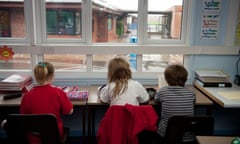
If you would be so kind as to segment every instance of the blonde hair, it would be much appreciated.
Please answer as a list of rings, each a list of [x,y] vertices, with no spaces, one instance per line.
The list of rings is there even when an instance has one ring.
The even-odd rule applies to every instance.
[[[41,85],[48,81],[53,77],[54,73],[54,67],[51,63],[47,62],[40,62],[35,66],[34,71],[34,76],[37,83]]]
[[[108,82],[111,83],[111,82],[115,83],[115,87],[113,88],[112,95],[113,93],[112,97],[114,98],[124,92],[127,88],[128,84],[128,80],[132,78],[132,74],[129,63],[124,58],[120,57],[115,57],[109,61],[108,68]]]

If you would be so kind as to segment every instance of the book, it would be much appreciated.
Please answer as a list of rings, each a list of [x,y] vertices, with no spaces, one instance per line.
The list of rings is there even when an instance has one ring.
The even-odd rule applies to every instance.
[[[232,83],[230,81],[230,76],[226,74],[226,73],[221,70],[207,69],[202,69],[200,70],[196,70],[195,73],[196,77],[195,75],[196,82],[200,84],[201,86],[206,87],[232,87]]]
[[[0,81],[0,91],[21,91],[26,87],[30,87],[28,86],[33,84],[33,78],[31,76],[27,75],[12,74],[1,80]]]
[[[221,77],[196,77],[196,79],[197,79],[204,83],[231,83],[229,78]]]
[[[195,71],[196,77],[208,77],[217,78],[215,77],[220,78],[226,78],[230,76],[228,75],[224,72],[222,70],[218,70],[208,69],[210,70],[204,69],[200,69],[202,70],[197,70]]]
[[[0,81],[0,83],[7,83],[16,84],[20,84],[25,82],[31,79],[31,76],[28,76],[16,74],[13,74],[9,76]]]
[[[200,79],[195,79],[195,82],[199,84],[200,86],[205,87],[232,87],[232,83],[230,82],[205,82],[198,80]]]

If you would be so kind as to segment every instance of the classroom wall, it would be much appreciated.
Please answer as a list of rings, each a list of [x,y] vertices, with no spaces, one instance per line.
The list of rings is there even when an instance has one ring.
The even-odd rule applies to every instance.
[[[201,34],[202,18],[204,14],[203,8],[204,0],[200,1],[197,0],[193,2],[193,9],[195,9],[194,13],[192,17],[193,21],[192,23],[190,37],[190,42],[189,40],[190,45],[203,46],[233,46],[235,42],[235,36],[238,18],[239,0],[221,0],[222,4],[220,8],[219,15],[219,26],[218,37],[215,39],[202,39]],[[235,75],[237,74],[237,70],[236,61],[240,58],[240,54],[238,55],[209,55],[203,54],[205,55],[187,55],[184,60],[185,65],[189,72],[189,76],[188,83],[192,83],[195,77],[194,72],[197,69],[218,69],[222,70],[229,75],[232,82],[234,81]],[[214,135],[239,135],[240,133],[239,113],[239,109],[223,108],[215,104],[213,107],[213,115],[215,119],[215,123],[214,128],[215,126]]]
[[[185,63],[185,65],[187,68],[189,72],[189,76],[188,83],[191,84],[191,83],[194,79],[195,75],[194,76],[194,71],[198,69],[217,69],[222,70],[227,74],[229,75],[232,82],[234,81],[235,76],[237,73],[236,63],[238,59],[240,56],[234,55],[226,55],[222,56],[218,55],[188,55],[187,57],[186,55],[185,61],[189,61]]]
[[[239,0],[212,0],[214,1],[206,0],[196,0],[191,3],[193,11],[192,18],[192,22],[190,28],[189,44],[196,46],[205,46],[205,47],[209,46],[211,49],[211,46],[233,46],[235,42],[235,36],[238,18]],[[214,55],[200,54],[198,55],[186,55],[184,59],[184,63],[189,72],[188,84],[191,84],[194,79],[194,71],[197,69],[220,69],[227,73],[230,77],[233,82],[235,76],[237,72],[236,68],[236,64],[237,60],[240,56],[240,55]],[[219,16],[215,20],[219,21],[217,36],[216,38],[203,38],[201,35],[203,28],[203,17],[208,15],[212,16],[215,15]],[[205,4],[207,2],[221,2],[219,10],[215,11],[208,11],[204,10]],[[225,48],[228,49],[228,47]]]

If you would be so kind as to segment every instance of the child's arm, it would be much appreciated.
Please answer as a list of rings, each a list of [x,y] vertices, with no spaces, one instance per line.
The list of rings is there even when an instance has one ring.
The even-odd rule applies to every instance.
[[[102,91],[106,86],[106,84],[102,84],[104,85],[99,86],[97,90],[97,94],[98,98],[99,98]]]
[[[7,120],[5,118],[1,123],[1,128],[5,129],[4,128],[5,124],[6,126]]]
[[[102,85],[98,88],[97,93],[98,98],[101,103],[108,104],[110,103],[110,99],[108,93],[108,89],[107,91],[108,87],[107,89],[107,84],[103,84],[105,85]]]

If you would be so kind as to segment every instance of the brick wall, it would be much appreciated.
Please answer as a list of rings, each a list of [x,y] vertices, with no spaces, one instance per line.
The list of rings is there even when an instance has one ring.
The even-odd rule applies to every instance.
[[[10,16],[11,32],[11,36],[14,37],[24,37],[26,36],[25,27],[26,26],[24,18],[24,12],[23,8],[18,8],[14,7],[16,8],[11,8],[10,11]]]
[[[180,37],[181,30],[181,26],[182,10],[182,6],[175,6],[171,8],[172,12],[172,18],[171,33],[171,37],[174,38],[179,39]]]

